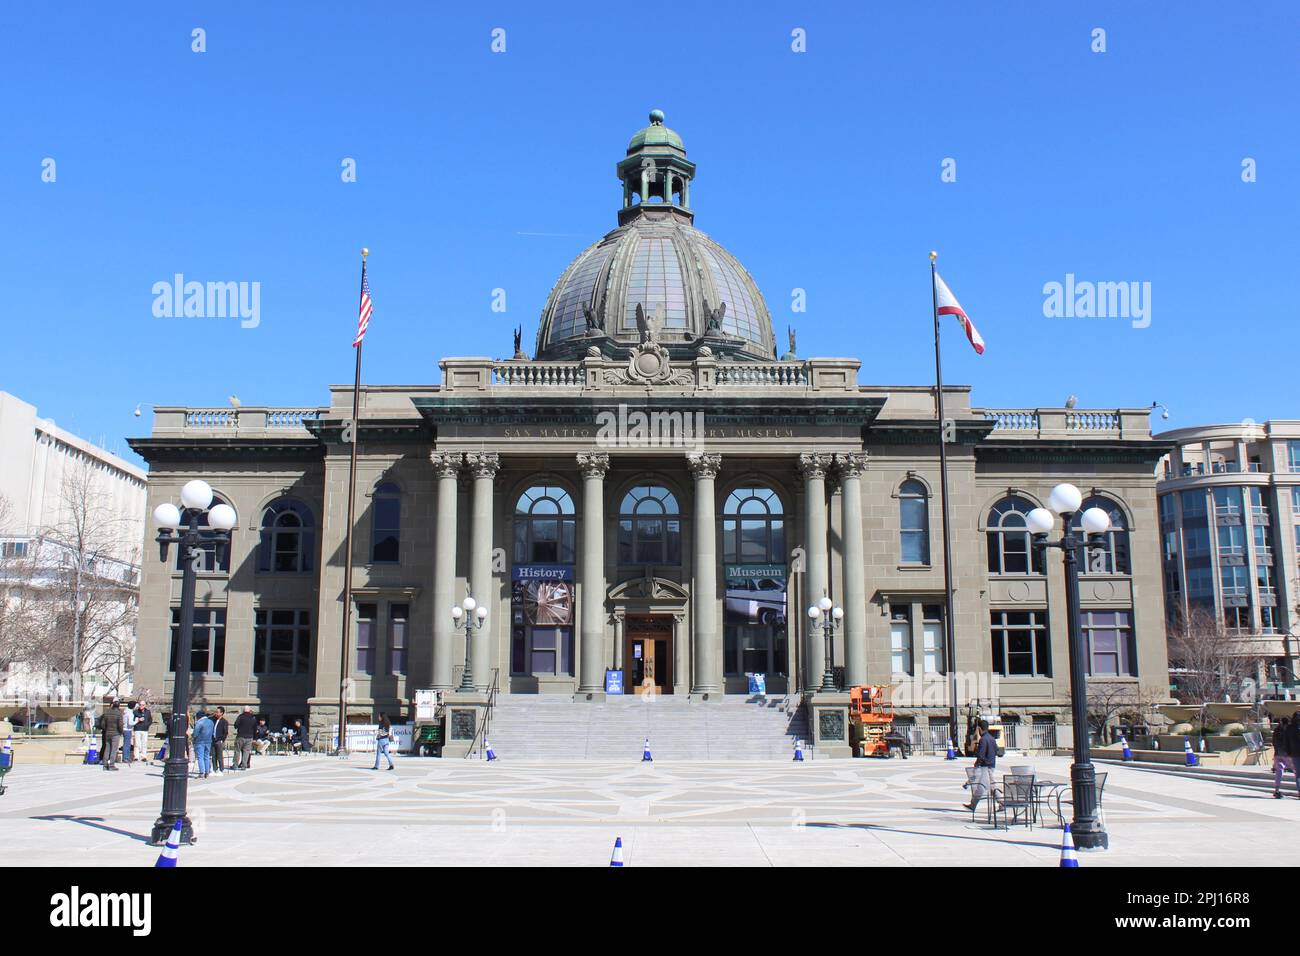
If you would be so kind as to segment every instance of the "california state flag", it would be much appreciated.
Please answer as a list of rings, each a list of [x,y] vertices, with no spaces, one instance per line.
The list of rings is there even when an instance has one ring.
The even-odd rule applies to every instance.
[[[942,278],[935,271],[937,314],[952,314],[958,318],[964,329],[966,336],[977,354],[983,354],[985,347],[984,341],[964,310]]]

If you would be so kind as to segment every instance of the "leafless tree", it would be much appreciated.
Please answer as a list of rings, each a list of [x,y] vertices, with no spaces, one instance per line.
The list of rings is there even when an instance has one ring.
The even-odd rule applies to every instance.
[[[1088,720],[1090,729],[1100,737],[1107,725],[1116,720],[1132,724],[1147,724],[1157,705],[1167,700],[1162,691],[1131,681],[1123,681],[1088,678],[1087,683],[1087,698]]]
[[[1197,608],[1169,627],[1169,653],[1172,682],[1176,685],[1173,695],[1182,703],[1194,704],[1223,701],[1231,696],[1240,697],[1243,680],[1256,676],[1259,659],[1259,653],[1251,648],[1244,636],[1229,631],[1217,614]]]

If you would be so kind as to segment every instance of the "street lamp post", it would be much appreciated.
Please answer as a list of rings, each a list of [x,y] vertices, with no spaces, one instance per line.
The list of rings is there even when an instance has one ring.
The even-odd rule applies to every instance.
[[[1103,547],[1101,536],[1110,528],[1110,517],[1100,508],[1089,508],[1081,515],[1081,524],[1088,537],[1086,541],[1070,525],[1082,502],[1082,495],[1074,485],[1063,483],[1053,488],[1049,500],[1051,510],[1036,507],[1025,517],[1038,552],[1043,557],[1048,547],[1060,549],[1064,557],[1069,644],[1069,658],[1072,712],[1074,761],[1070,768],[1073,812],[1072,835],[1078,849],[1105,849],[1108,845],[1108,836],[1101,824],[1097,809],[1095,768],[1091,762],[1087,718],[1086,648],[1083,643],[1080,616],[1078,551],[1082,548]],[[1063,535],[1058,541],[1048,541],[1048,535],[1056,525],[1054,512],[1062,517]]]
[[[173,503],[163,503],[154,510],[154,518],[159,530],[160,560],[166,562],[171,544],[181,548],[182,582],[179,632],[175,658],[173,701],[168,730],[167,755],[163,778],[162,810],[152,829],[150,843],[157,846],[164,843],[178,821],[182,824],[180,843],[194,843],[192,824],[187,814],[188,761],[186,755],[186,726],[190,686],[190,657],[192,648],[196,579],[204,551],[201,547],[200,524],[205,512],[212,531],[207,538],[221,548],[229,541],[229,532],[237,522],[235,510],[225,503],[212,506],[213,492],[206,482],[196,479],[186,483],[181,492],[181,501],[188,514],[188,526],[181,532],[182,511]]]
[[[834,630],[844,614],[843,609],[837,606],[833,607],[830,598],[825,595],[816,603],[808,608],[807,613],[813,627],[819,623],[823,630],[824,642],[824,670],[820,692],[833,692],[838,689],[835,684],[833,670],[833,644]]]
[[[453,605],[450,612],[454,622],[459,625],[463,617],[466,635],[465,646],[465,660],[462,679],[457,692],[471,692],[475,690],[471,669],[471,650],[472,634],[475,629],[481,629],[488,615],[488,610],[486,606],[478,604],[472,596],[468,594],[460,605]]]

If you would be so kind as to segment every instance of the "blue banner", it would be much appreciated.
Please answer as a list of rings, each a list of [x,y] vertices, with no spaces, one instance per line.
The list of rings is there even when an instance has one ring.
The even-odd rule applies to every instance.
[[[554,581],[570,581],[574,579],[573,565],[553,564],[517,564],[513,566],[512,580],[517,581],[549,580]]]

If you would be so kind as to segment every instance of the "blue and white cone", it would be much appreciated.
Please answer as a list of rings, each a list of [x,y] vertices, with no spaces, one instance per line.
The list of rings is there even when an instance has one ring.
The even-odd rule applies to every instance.
[[[610,867],[624,867],[622,851],[623,846],[621,837],[617,837],[613,850],[610,862]]]
[[[5,741],[2,748],[4,754],[12,758],[13,747],[12,749],[12,734],[10,734]]]
[[[491,761],[497,759],[489,741],[485,738],[484,744],[487,761]]]
[[[953,760],[957,759],[953,742],[950,737],[948,744],[945,760]]]
[[[155,868],[173,868],[177,866],[180,834],[182,829],[182,823],[178,820],[175,824],[155,864]]]
[[[793,760],[796,762],[803,762],[805,758],[804,757],[802,745],[802,741],[797,739],[795,745]]]
[[[165,761],[167,758],[167,743],[164,742],[156,755],[156,759],[161,762]]]
[[[1065,823],[1064,829],[1059,866],[1062,868],[1078,868],[1078,862],[1075,852],[1075,847],[1069,823]]]
[[[1185,761],[1187,766],[1197,766],[1199,763],[1199,759],[1191,747],[1189,738],[1184,737],[1184,747]]]
[[[647,737],[644,744],[643,751],[642,762],[653,762],[649,742]]]
[[[1127,741],[1125,736],[1121,734],[1122,754],[1123,761],[1133,761],[1133,755],[1130,746]]]
[[[85,764],[96,764],[99,760],[99,755],[97,745],[94,738],[87,735],[87,739],[86,743],[87,749],[85,759]]]

